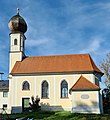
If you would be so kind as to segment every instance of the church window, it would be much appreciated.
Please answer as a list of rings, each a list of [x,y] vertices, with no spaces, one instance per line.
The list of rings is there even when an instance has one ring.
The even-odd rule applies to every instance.
[[[17,39],[14,39],[14,45],[17,45]]]
[[[22,86],[22,90],[30,90],[30,86],[28,82],[26,81],[24,81]]]
[[[42,86],[41,84],[42,90],[42,96],[41,94],[42,98],[48,98],[49,94],[49,86],[47,81],[43,81]]]
[[[68,84],[64,79],[61,83],[61,98],[67,98],[68,96]]]

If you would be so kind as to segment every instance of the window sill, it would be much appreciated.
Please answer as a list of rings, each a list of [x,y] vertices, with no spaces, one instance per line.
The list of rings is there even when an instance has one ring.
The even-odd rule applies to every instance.
[[[30,91],[30,89],[28,90],[21,90],[24,91]]]
[[[48,98],[44,97],[40,98],[43,99],[50,99],[47,97]]]
[[[69,97],[60,97],[60,99],[69,99]]]

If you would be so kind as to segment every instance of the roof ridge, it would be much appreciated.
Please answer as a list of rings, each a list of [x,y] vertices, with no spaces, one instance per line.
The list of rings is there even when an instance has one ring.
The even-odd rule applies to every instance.
[[[37,57],[53,57],[56,56],[54,57],[59,56],[71,56],[75,55],[73,56],[78,55],[90,55],[87,53],[83,54],[63,54],[51,55],[38,56],[26,56],[26,58]]]

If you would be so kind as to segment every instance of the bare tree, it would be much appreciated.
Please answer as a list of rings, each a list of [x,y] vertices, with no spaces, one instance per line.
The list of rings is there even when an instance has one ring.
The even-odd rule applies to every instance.
[[[104,73],[104,78],[105,76],[104,82],[107,88],[110,88],[110,54],[109,52],[106,56],[106,58],[101,62],[100,67],[102,69]]]
[[[105,84],[107,88],[110,88],[110,54],[109,52],[106,56],[105,60],[104,58],[100,65],[100,67],[104,73],[105,80],[104,81]]]
[[[104,73],[104,77],[105,77],[104,81],[106,88],[105,88],[102,90],[103,104],[104,113],[108,113],[108,111],[110,108],[110,54],[109,52],[106,56],[105,60],[104,58],[100,65],[100,67]]]

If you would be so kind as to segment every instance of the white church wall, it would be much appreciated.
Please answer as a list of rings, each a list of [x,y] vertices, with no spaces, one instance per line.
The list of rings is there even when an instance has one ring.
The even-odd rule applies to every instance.
[[[60,75],[56,74],[58,75],[39,75],[19,76],[13,76],[11,80],[10,78],[10,103],[11,107],[17,106],[18,108],[19,106],[19,112],[23,111],[22,110],[22,98],[28,97],[31,98],[32,96],[36,97],[38,95],[40,98],[40,102],[42,106],[41,108],[43,109],[56,110],[66,110],[71,111],[72,109],[72,98],[70,94],[68,94],[68,98],[61,98],[61,87],[60,89],[61,82],[62,80],[66,80],[68,84],[68,91],[69,93],[69,89],[74,85],[81,75],[81,74],[71,74]],[[41,84],[45,79],[48,82],[49,86],[49,98],[47,99],[42,99],[41,96]],[[23,91],[22,88],[22,84],[24,81],[28,81],[30,85],[30,90],[26,91]],[[94,81],[94,75],[92,74],[82,74],[85,77],[93,83]],[[20,107],[21,105],[21,109]]]
[[[99,95],[99,91],[73,91],[72,94],[72,112],[77,113],[93,113],[98,114],[102,113],[99,102],[100,96]]]

